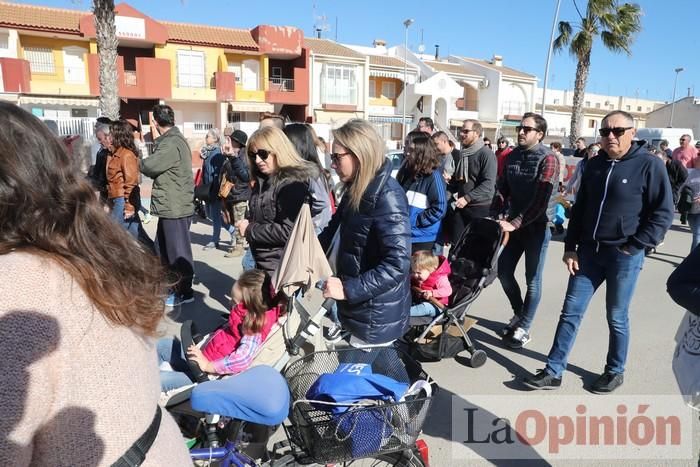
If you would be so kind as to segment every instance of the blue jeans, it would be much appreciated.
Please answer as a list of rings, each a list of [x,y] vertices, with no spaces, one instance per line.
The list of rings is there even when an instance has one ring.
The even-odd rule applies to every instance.
[[[528,332],[534,319],[541,296],[541,284],[547,249],[552,234],[546,223],[537,223],[528,225],[511,233],[507,244],[499,258],[498,267],[498,276],[504,291],[512,307],[514,314],[520,318],[518,325]],[[525,271],[527,291],[523,300],[520,287],[514,275],[518,263],[523,253],[525,257]]]
[[[435,306],[429,302],[422,302],[411,306],[410,311],[410,317],[421,317],[428,316],[432,317],[436,316],[439,312],[436,306]]]
[[[629,323],[628,314],[629,306],[644,259],[644,251],[631,256],[621,252],[615,247],[601,247],[597,253],[592,246],[583,246],[578,250],[579,271],[569,279],[565,300],[556,331],[553,344],[548,356],[546,372],[560,378],[566,367],[569,354],[573,346],[582,318],[593,295],[602,283],[606,281],[606,315],[609,331],[609,345],[605,371],[620,374],[624,372],[629,344]]]
[[[242,267],[244,271],[250,270],[256,268],[256,264],[251,250],[249,247],[245,252],[242,258]]]
[[[180,341],[172,337],[158,339],[157,346],[157,352],[159,360],[159,365],[165,362],[169,363],[173,370],[171,371],[161,369],[160,373],[161,391],[166,392],[170,390],[189,385],[193,383],[193,379],[189,376],[190,372]]]
[[[128,219],[124,219],[125,199],[122,197],[111,199],[112,203],[111,217],[120,225],[128,231],[132,236],[138,240],[140,239],[139,234],[141,222],[137,212]]]
[[[691,251],[700,244],[700,213],[696,214],[688,214],[687,217],[688,222],[692,235]]]
[[[231,235],[233,239],[234,235],[234,227],[228,224],[223,221],[221,200],[218,199],[207,202],[207,214],[213,225],[213,232],[211,242],[215,243],[219,243],[220,239],[220,232],[222,227],[228,231]]]

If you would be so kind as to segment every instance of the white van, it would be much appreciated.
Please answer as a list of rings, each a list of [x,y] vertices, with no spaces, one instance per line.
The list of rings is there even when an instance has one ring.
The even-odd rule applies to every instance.
[[[639,128],[636,132],[636,138],[639,140],[644,140],[658,149],[661,140],[668,140],[670,149],[674,149],[680,145],[679,140],[682,135],[687,134],[691,136],[691,145],[696,144],[692,130],[687,128]]]

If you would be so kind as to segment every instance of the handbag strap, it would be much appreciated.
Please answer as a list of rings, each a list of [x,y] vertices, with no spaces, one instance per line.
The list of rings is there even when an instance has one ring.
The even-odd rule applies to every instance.
[[[116,462],[113,463],[111,467],[139,467],[143,462],[158,433],[162,416],[161,406],[157,406],[155,415],[149,427]]]

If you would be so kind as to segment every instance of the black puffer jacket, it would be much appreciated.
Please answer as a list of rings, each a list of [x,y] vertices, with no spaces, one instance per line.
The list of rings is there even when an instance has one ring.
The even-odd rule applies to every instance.
[[[346,300],[338,303],[339,314],[342,324],[354,336],[371,344],[384,343],[401,337],[407,331],[411,298],[409,286],[410,274],[411,232],[407,200],[403,189],[391,176],[391,162],[385,162],[364,193],[357,213],[347,206],[347,197],[344,198],[329,225],[319,237],[326,252],[337,229],[341,228],[336,274],[343,283]]]
[[[248,216],[249,224],[245,235],[258,268],[270,274],[276,269],[281,259],[285,245],[289,237],[301,207],[303,203],[309,194],[309,179],[318,177],[319,173],[315,166],[307,163],[300,167],[290,167],[280,168],[275,176],[258,178],[252,192],[249,205]]]
[[[245,155],[243,154],[236,156],[227,156],[222,168],[222,172],[226,174],[227,180],[234,183],[234,186],[225,200],[227,204],[231,205],[249,200],[251,196],[250,179],[250,173]]]

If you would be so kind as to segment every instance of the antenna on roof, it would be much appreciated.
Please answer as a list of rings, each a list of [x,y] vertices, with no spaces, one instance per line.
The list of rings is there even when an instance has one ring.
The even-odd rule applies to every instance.
[[[338,18],[336,15],[335,20],[335,40],[337,43],[338,39]]]
[[[322,33],[330,30],[328,25],[326,21],[327,17],[324,15],[316,15],[316,2],[314,2],[312,6],[314,24],[313,22],[313,29],[319,39],[321,38]]]
[[[417,50],[418,50],[418,53],[421,54],[425,51],[425,48],[423,38],[423,28],[420,29],[421,36],[421,40]]]

